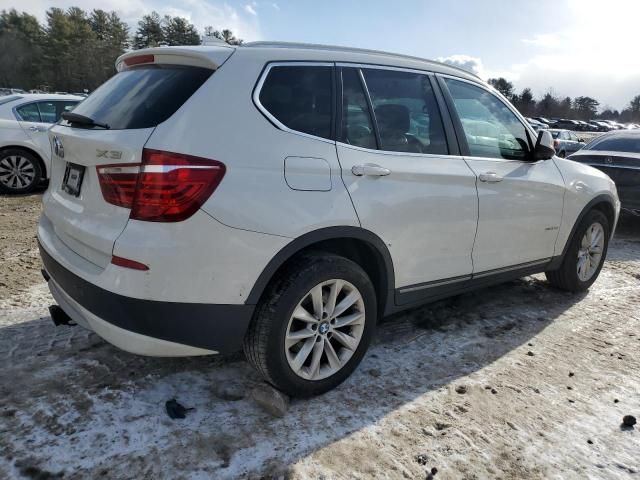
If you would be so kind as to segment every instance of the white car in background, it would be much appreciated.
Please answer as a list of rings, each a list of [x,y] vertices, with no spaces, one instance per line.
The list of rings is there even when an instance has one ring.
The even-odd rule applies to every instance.
[[[41,181],[49,178],[51,155],[51,148],[48,137],[48,130],[59,119],[62,112],[71,110],[84,98],[75,95],[38,94],[20,94],[0,97],[0,193],[27,193],[33,190]]]

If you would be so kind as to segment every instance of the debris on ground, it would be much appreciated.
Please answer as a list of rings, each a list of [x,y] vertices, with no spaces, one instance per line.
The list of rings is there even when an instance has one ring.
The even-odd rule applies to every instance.
[[[268,413],[276,417],[284,417],[289,407],[290,400],[288,396],[266,383],[257,385],[251,392],[251,396],[256,403],[264,410]]]
[[[374,377],[380,377],[381,375],[381,370],[377,368],[372,368],[368,370],[369,375],[370,375]]]
[[[428,461],[428,457],[427,454],[422,453],[417,455],[416,455],[415,459],[419,465],[426,465]]]
[[[176,399],[171,399],[165,403],[166,412],[171,419],[182,419],[186,418],[186,413],[189,411],[194,410],[194,408],[185,408],[182,404],[178,403]]]
[[[627,415],[623,417],[622,426],[633,428],[636,424],[637,422],[635,417],[631,415]]]
[[[463,394],[467,393],[467,387],[463,385],[460,385],[456,387],[455,390],[458,394]]]

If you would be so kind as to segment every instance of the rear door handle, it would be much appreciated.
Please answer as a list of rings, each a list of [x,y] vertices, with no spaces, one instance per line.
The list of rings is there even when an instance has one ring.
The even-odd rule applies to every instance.
[[[383,167],[376,164],[364,164],[362,165],[356,165],[352,167],[352,173],[357,176],[387,176],[392,172],[388,169]]]
[[[494,172],[485,172],[487,173],[480,174],[479,177],[480,181],[490,183],[495,183],[503,181],[503,177]]]

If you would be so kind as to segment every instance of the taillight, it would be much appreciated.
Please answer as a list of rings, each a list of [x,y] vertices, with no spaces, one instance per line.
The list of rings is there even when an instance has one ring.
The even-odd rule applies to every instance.
[[[175,222],[185,220],[195,213],[217,188],[226,171],[225,165],[218,161],[176,153],[144,149],[141,164],[106,165],[97,167],[98,176],[105,201],[126,208],[131,208],[130,218],[138,220],[160,222]]]
[[[125,208],[132,208],[140,168],[140,164],[120,164],[118,165],[103,165],[96,167],[99,181],[103,196],[106,202]]]

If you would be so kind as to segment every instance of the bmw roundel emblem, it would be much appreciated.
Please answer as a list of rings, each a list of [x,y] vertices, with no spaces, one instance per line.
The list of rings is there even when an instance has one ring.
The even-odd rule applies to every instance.
[[[64,148],[60,139],[56,136],[53,137],[53,141],[54,151],[55,155],[61,158],[64,158]]]

